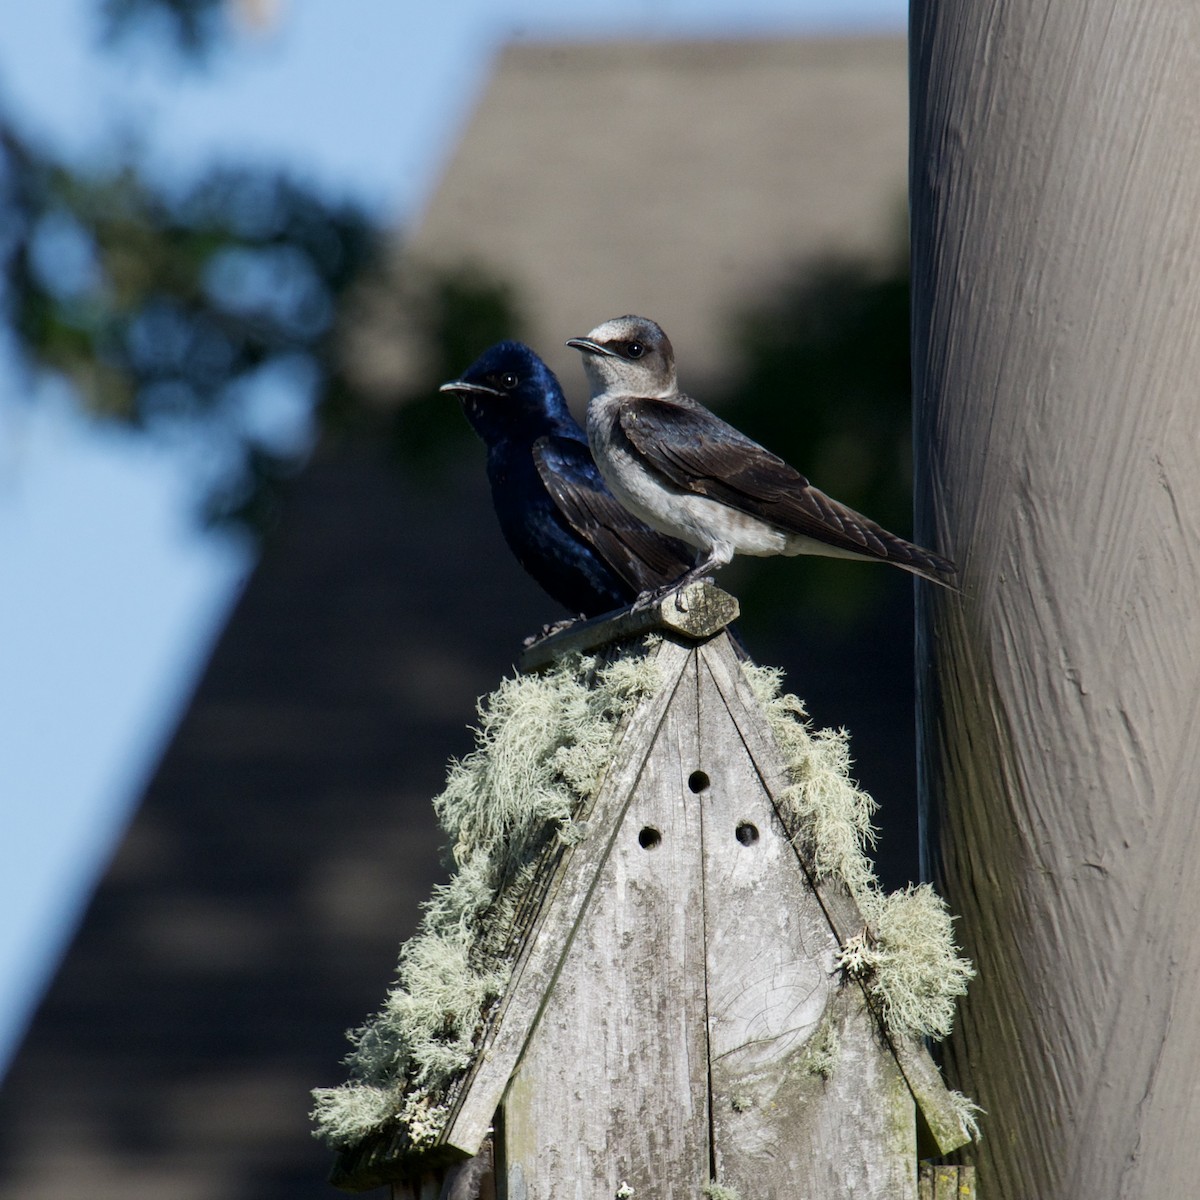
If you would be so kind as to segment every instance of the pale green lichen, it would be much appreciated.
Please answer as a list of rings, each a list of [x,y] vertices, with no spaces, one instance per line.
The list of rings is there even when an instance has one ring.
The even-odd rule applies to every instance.
[[[826,1014],[817,1030],[808,1041],[801,1056],[801,1065],[805,1071],[827,1081],[832,1078],[840,1057],[841,1047],[841,1040],[837,1029]]]
[[[744,663],[743,668],[787,765],[789,783],[779,798],[792,827],[801,830],[819,876],[843,878],[856,896],[879,886],[867,851],[875,846],[876,832],[871,820],[877,808],[875,801],[851,780],[848,736],[845,730],[812,730],[802,700],[782,691],[782,673],[778,670]]]
[[[963,995],[974,970],[955,945],[952,920],[943,902],[927,884],[886,895],[879,885],[869,853],[875,844],[876,832],[871,821],[877,805],[850,777],[850,759],[846,731],[811,731],[801,700],[782,692],[780,671],[745,664],[745,671],[786,763],[789,783],[780,797],[789,826],[798,833],[804,849],[819,877],[844,879],[863,914],[868,928],[841,948],[839,963],[847,972],[862,979],[889,1029],[896,1034],[945,1038],[951,1027],[956,997]]]
[[[451,843],[455,871],[449,883],[435,890],[417,935],[402,948],[395,984],[381,1012],[351,1034],[350,1082],[314,1092],[317,1133],[333,1145],[348,1145],[384,1128],[400,1132],[412,1149],[432,1144],[443,1126],[449,1090],[471,1061],[486,1014],[508,983],[516,912],[533,887],[543,855],[556,844],[573,845],[588,834],[577,813],[599,786],[617,723],[638,700],[654,690],[659,680],[653,656],[634,652],[601,667],[594,658],[574,658],[543,674],[509,678],[480,705],[476,751],[452,766],[435,808]],[[787,766],[788,782],[780,798],[785,819],[819,877],[844,879],[865,917],[868,929],[841,949],[840,966],[862,980],[892,1033],[945,1037],[955,1004],[974,971],[954,945],[952,921],[941,900],[925,885],[885,896],[868,853],[875,843],[874,801],[852,781],[845,731],[811,731],[801,701],[782,692],[780,671],[742,664]],[[828,1079],[837,1062],[837,1032],[830,1026],[806,1050],[803,1067]],[[976,1107],[963,1096],[959,1110],[964,1129],[977,1136]],[[714,1183],[704,1193],[712,1200],[735,1200],[737,1194]]]
[[[511,940],[516,913],[535,880],[541,856],[557,841],[570,846],[586,837],[586,826],[574,817],[599,786],[617,723],[638,700],[655,690],[659,677],[653,654],[625,653],[603,666],[593,657],[572,657],[544,673],[509,678],[480,704],[475,750],[450,768],[445,788],[433,804],[450,842],[455,869],[450,882],[435,889],[417,934],[402,947],[396,977],[382,1010],[349,1036],[354,1048],[346,1060],[352,1078],[340,1087],[314,1090],[316,1133],[334,1146],[351,1144],[385,1127],[397,1130],[413,1150],[432,1144],[443,1126],[448,1089],[469,1065],[486,1012],[506,987],[511,967]]]
[[[951,1089],[949,1095],[952,1107],[964,1132],[972,1141],[980,1141],[982,1136],[977,1117],[981,1115],[986,1115],[984,1110],[972,1100],[959,1091]]]
[[[877,890],[859,898],[869,931],[844,946],[839,961],[848,972],[863,978],[889,1029],[899,1033],[943,1039],[951,1031],[956,999],[965,994],[974,971],[970,963],[956,952],[952,919],[942,899],[926,884],[907,888],[887,895]]]
[[[737,1189],[725,1186],[715,1182],[711,1182],[703,1188],[703,1194],[706,1200],[741,1200],[740,1193]]]

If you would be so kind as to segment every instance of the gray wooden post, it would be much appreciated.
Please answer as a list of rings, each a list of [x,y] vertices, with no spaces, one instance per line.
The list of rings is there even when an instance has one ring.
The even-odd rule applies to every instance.
[[[654,623],[676,626],[655,648],[660,686],[628,716],[586,820],[586,836],[561,856],[528,928],[506,992],[487,1028],[439,1140],[441,1155],[476,1156],[465,1165],[415,1174],[394,1188],[397,1198],[474,1196],[481,1186],[517,1200],[570,1196],[694,1200],[706,1194],[764,1200],[806,1196],[916,1200],[918,1118],[932,1153],[946,1152],[966,1140],[962,1122],[922,1045],[914,1038],[889,1038],[861,985],[837,968],[838,949],[865,929],[856,903],[842,881],[819,877],[779,799],[789,781],[783,761],[723,625],[737,614],[732,599],[704,584],[689,597],[689,617],[666,611]],[[348,1186],[383,1178],[378,1155],[344,1162],[340,1181]],[[628,625],[593,626],[587,642],[628,635]]]
[[[1197,1195],[1200,1165],[1195,1082],[1200,1074],[1200,938],[1200,740],[1195,713],[1200,654],[1200,13],[1194,0],[1019,0],[982,4],[915,0],[911,16],[914,389],[921,539],[958,561],[963,596],[925,594],[922,645],[928,847],[978,975],[947,1050],[947,1067],[989,1112],[989,1134],[977,1149],[981,1188],[994,1195],[1085,1200]]]

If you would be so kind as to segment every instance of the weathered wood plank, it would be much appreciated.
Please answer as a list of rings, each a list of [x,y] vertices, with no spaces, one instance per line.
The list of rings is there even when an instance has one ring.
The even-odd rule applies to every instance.
[[[774,798],[779,796],[789,783],[784,762],[760,707],[727,639],[717,639],[705,647],[704,660],[732,718],[737,734],[751,757],[781,819],[785,817]],[[809,854],[803,831],[789,828],[793,846],[815,893],[840,944],[844,945],[862,932],[866,922],[843,880],[819,876]]]
[[[923,715],[924,849],[959,916],[957,929],[987,984],[972,989],[945,1053],[950,1074],[985,1099],[994,1129],[977,1147],[981,1177],[995,1197],[1147,1200],[1200,1195],[1197,1081],[1200,1076],[1200,737],[1200,286],[1199,9],[1194,0],[965,3],[917,0],[911,5],[913,385],[921,539],[951,551],[963,566],[961,597],[918,588],[919,698]]]
[[[699,799],[685,783],[699,760],[694,697],[696,672],[693,655],[654,742],[629,804],[503,1104],[507,1195],[529,1200],[576,1196],[613,1197],[623,1184],[654,1200],[696,1200],[709,1177],[705,1012],[704,933]]]
[[[975,1171],[974,1166],[951,1166],[920,1163],[918,1200],[976,1200]]]
[[[920,1111],[918,1153],[932,1155],[948,1154],[971,1141],[971,1135],[964,1127],[941,1074],[923,1041],[915,1036],[895,1037],[887,1030],[880,1018],[878,1023]]]
[[[927,1050],[917,1039],[889,1039],[863,985],[845,979],[835,965],[837,948],[865,928],[857,904],[842,880],[818,878],[806,838],[777,801],[788,782],[785,763],[726,633],[697,646],[669,634],[652,650],[662,683],[620,725],[605,776],[587,813],[580,813],[583,841],[547,854],[542,890],[531,893],[514,938],[523,938],[509,986],[487,1024],[471,1070],[451,1098],[452,1112],[438,1145],[405,1162],[385,1144],[360,1149],[350,1187],[413,1176],[395,1188],[398,1200],[478,1200],[495,1192],[519,1200],[626,1193],[692,1200],[709,1182],[766,1200],[802,1195],[852,1195],[870,1200],[917,1200],[916,1132],[928,1126],[937,1153],[961,1144],[967,1137]],[[496,1120],[497,1159],[471,1161]]]
[[[593,893],[599,873],[611,849],[641,770],[646,749],[662,722],[690,655],[687,649],[665,640],[655,652],[662,679],[661,689],[638,707],[615,738],[612,760],[587,816],[588,836],[564,853],[514,970],[506,996],[486,1032],[472,1070],[458,1091],[456,1103],[440,1141],[469,1155],[476,1153],[492,1122],[493,1116],[561,965],[583,908]]]
[[[914,1104],[898,1068],[882,1047],[860,987],[841,984],[834,960],[838,942],[792,848],[790,840],[702,653],[699,670],[700,781],[704,848],[704,890],[712,1093],[713,1156],[718,1183],[765,1200],[783,1200],[797,1195],[851,1196],[865,1200],[914,1200],[916,1186]]]
[[[586,621],[579,621],[528,646],[520,657],[521,670],[536,670],[549,665],[564,654],[590,651],[613,642],[632,639],[651,631],[663,629],[694,639],[709,638],[737,619],[740,609],[736,598],[709,582],[697,581],[680,592],[680,606],[673,595],[660,600],[657,604],[637,612],[623,610]]]
[[[703,646],[702,657],[728,709],[739,736],[749,754],[765,788],[773,798],[780,795],[788,783],[785,764],[764,717],[727,638],[717,638]],[[880,1031],[886,1036],[906,1082],[921,1111],[924,1128],[933,1141],[930,1151],[945,1155],[970,1141],[938,1070],[922,1041],[914,1037],[892,1037],[879,1021]],[[840,945],[861,933],[866,923],[846,885],[839,879],[820,878],[806,849],[802,831],[789,828],[790,841]],[[775,805],[782,821],[785,817]]]

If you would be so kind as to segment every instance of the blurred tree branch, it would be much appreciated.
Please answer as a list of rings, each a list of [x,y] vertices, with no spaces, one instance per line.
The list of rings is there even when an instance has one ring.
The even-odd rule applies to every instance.
[[[103,39],[110,45],[121,43],[140,33],[151,32],[180,52],[183,57],[201,61],[218,41],[222,30],[222,19],[229,6],[229,0],[101,0],[99,12]]]
[[[184,189],[155,188],[129,163],[101,171],[77,169],[38,150],[0,109],[0,277],[4,318],[29,369],[50,371],[71,383],[84,408],[94,415],[188,443],[204,479],[206,513],[213,520],[236,520],[261,533],[273,522],[280,489],[318,434],[369,433],[398,445],[410,461],[462,423],[430,424],[431,407],[404,402],[424,396],[476,354],[480,345],[515,331],[509,292],[481,277],[415,272],[392,306],[422,368],[406,394],[368,395],[348,365],[354,344],[346,329],[359,312],[351,299],[396,283],[382,272],[384,235],[356,205],[329,200],[280,173],[258,168],[217,168]],[[144,31],[190,58],[213,49],[222,8],[219,0],[103,0],[98,10],[109,42]],[[454,416],[442,399],[436,413]]]
[[[280,175],[254,171],[218,170],[174,197],[153,189],[128,165],[107,174],[83,174],[41,155],[0,118],[0,205],[7,234],[3,244],[4,313],[29,363],[68,378],[92,414],[169,434],[186,426],[210,439],[216,476],[210,501],[212,516],[241,518],[261,527],[270,506],[269,496],[297,451],[277,445],[269,422],[245,419],[274,373],[308,382],[319,419],[352,402],[334,350],[335,319],[342,297],[373,260],[378,234],[353,205],[331,203]]]

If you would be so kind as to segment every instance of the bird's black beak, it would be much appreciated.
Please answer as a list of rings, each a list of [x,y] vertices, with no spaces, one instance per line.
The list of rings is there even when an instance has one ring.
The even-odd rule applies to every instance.
[[[478,395],[493,397],[501,395],[496,389],[480,384],[473,383],[462,380],[455,380],[442,384],[437,391],[441,393],[447,393],[459,396]]]
[[[569,339],[565,344],[569,347],[574,348],[582,352],[607,357],[616,357],[615,352],[607,347],[588,338],[582,337]]]

